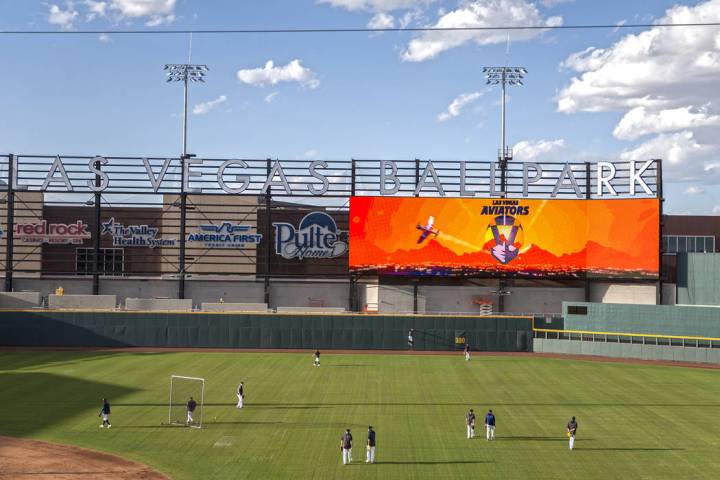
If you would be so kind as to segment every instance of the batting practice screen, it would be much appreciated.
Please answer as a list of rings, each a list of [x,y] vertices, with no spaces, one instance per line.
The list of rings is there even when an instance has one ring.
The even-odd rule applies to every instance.
[[[657,278],[659,271],[659,201],[655,199],[570,200],[429,198],[369,197],[353,196],[350,203],[350,240],[349,265],[353,271],[377,271],[387,274],[410,275],[460,275],[490,273],[511,273],[532,277],[586,277]]]

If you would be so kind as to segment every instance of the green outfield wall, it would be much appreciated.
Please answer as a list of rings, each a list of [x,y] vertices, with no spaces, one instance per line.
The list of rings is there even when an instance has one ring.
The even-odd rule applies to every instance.
[[[678,253],[677,258],[677,303],[687,305],[720,305],[720,260],[720,254],[708,253]]]
[[[563,302],[564,330],[617,333],[629,333],[651,335],[662,335],[686,337],[699,337],[720,338],[720,307],[648,305],[612,304],[573,302]]]
[[[501,317],[410,315],[339,315],[186,313],[138,312],[32,311],[0,311],[0,346],[116,347],[246,348],[341,349],[407,349],[407,334],[410,329],[415,329],[415,350],[450,350],[463,348],[455,339],[464,337],[474,351],[529,351],[532,347],[532,317]]]

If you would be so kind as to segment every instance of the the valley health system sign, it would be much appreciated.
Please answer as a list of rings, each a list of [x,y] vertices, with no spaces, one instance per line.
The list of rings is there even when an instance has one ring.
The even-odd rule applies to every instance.
[[[126,226],[121,223],[116,222],[114,217],[102,223],[101,235],[111,235],[113,247],[146,247],[150,248],[161,247],[172,247],[176,245],[177,239],[173,238],[156,238],[159,232],[159,228],[146,225],[130,225]]]

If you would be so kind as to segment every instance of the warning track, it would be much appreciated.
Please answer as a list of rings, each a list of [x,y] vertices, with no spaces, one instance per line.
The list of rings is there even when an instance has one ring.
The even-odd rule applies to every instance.
[[[71,446],[32,440],[0,436],[0,480],[50,479],[59,480],[170,480],[168,477],[144,465],[128,461],[117,456]]]

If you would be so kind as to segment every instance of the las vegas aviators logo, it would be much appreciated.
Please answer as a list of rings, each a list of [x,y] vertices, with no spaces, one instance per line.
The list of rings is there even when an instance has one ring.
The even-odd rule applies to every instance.
[[[482,212],[483,215],[496,215],[492,223],[488,225],[485,234],[485,245],[490,246],[490,254],[502,264],[508,264],[517,257],[524,242],[524,230],[517,216],[527,215],[529,211],[529,207],[525,206],[519,206],[517,201],[511,200],[500,200],[493,202],[493,206],[484,206]]]

